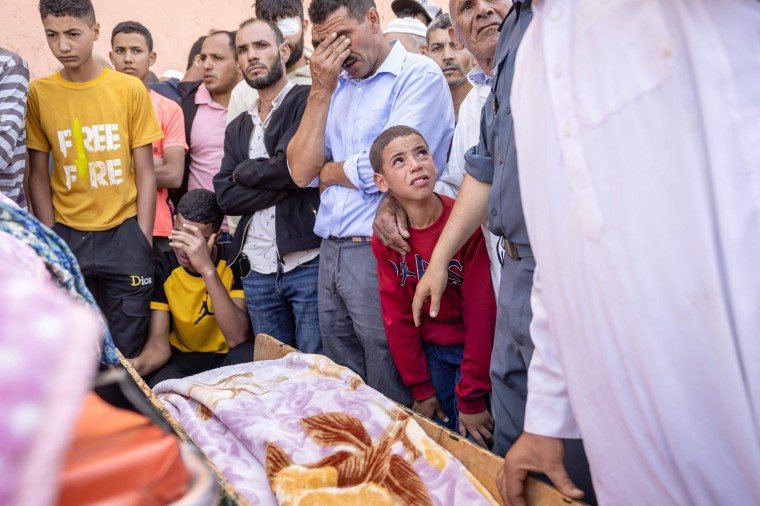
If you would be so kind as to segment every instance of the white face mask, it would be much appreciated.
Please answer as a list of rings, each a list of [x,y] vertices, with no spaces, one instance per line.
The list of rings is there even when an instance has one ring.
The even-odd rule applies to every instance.
[[[286,18],[283,18],[278,21],[277,25],[284,37],[286,37],[294,35],[298,33],[301,26],[301,23],[299,19],[294,17],[290,17]]]

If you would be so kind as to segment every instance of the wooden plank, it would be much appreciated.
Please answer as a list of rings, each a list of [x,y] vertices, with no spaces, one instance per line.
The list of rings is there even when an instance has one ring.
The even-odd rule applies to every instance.
[[[503,465],[504,459],[484,449],[449,429],[445,428],[409,409],[403,408],[416,420],[430,438],[454,455],[481,483],[492,495],[499,504],[503,504],[496,485],[496,476],[499,470]],[[526,482],[526,501],[529,506],[535,505],[562,506],[569,504],[582,504],[565,497],[553,487],[529,475]]]
[[[226,479],[219,468],[214,464],[175,418],[169,412],[149,387],[134,369],[120,353],[118,353],[121,364],[151,403],[152,407],[168,422],[172,429],[182,441],[188,442],[198,449],[208,465],[215,473],[223,494],[226,495],[227,502],[237,505],[244,506],[250,506],[249,501],[238,492]],[[222,504],[226,503],[223,499]]]
[[[296,349],[266,334],[259,334],[255,337],[254,346],[254,361],[267,360],[272,360],[281,358],[292,352],[296,352]]]
[[[496,474],[504,463],[502,458],[476,445],[470,441],[422,416],[410,409],[402,406],[417,422],[430,438],[454,455],[475,476],[500,504],[504,504],[499,495],[495,482]],[[526,482],[526,501],[529,506],[537,505],[544,506],[563,506],[569,504],[581,504],[562,495],[553,487],[539,480],[529,476]],[[297,350],[265,334],[257,334],[254,345],[254,360],[269,360],[281,358],[288,354]]]

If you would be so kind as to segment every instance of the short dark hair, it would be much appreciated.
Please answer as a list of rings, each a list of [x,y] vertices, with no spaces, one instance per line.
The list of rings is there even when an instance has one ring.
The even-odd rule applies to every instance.
[[[91,0],[40,0],[38,7],[42,20],[49,16],[59,17],[70,16],[80,19],[92,25],[96,22],[94,9]]]
[[[189,70],[192,66],[196,57],[201,53],[202,45],[205,40],[206,36],[204,35],[196,40],[191,47],[191,49],[188,55],[188,59],[187,63],[186,70]]]
[[[428,25],[426,34],[428,41],[430,35],[432,31],[437,30],[448,30],[449,27],[452,27],[452,21],[450,16],[447,12],[438,16]]]
[[[297,17],[303,21],[304,19],[304,12],[302,0],[256,0],[254,7],[256,18],[271,21],[275,21],[283,18],[292,17]]]
[[[261,23],[266,24],[270,28],[274,35],[275,41],[278,46],[284,43],[284,37],[278,26],[270,20],[261,18],[249,18],[241,23],[237,31],[251,24],[256,23]]]
[[[209,37],[221,34],[226,34],[229,39],[229,47],[236,56],[236,45],[235,40],[237,31],[215,30],[209,33],[207,37]]]
[[[187,192],[180,200],[176,208],[176,213],[181,215],[185,220],[202,224],[212,224],[215,231],[220,229],[224,218],[224,215],[217,203],[215,194],[209,190],[203,189],[195,189]]]
[[[429,149],[427,142],[422,134],[414,128],[404,125],[395,125],[382,132],[372,143],[369,153],[370,162],[374,172],[382,174],[383,164],[383,152],[390,142],[398,138],[414,135],[418,135]]]
[[[312,23],[323,23],[333,12],[345,6],[350,16],[361,22],[363,20],[370,8],[376,8],[375,0],[313,0],[308,9],[309,17]]]
[[[134,33],[142,35],[145,40],[149,52],[153,52],[153,39],[151,33],[145,26],[138,22],[134,21],[125,21],[117,24],[112,31],[111,40],[111,46],[113,47],[114,40],[116,35],[122,33],[129,34]]]

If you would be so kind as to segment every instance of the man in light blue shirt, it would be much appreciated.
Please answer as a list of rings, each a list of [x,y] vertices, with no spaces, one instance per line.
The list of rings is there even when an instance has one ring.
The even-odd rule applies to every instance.
[[[409,53],[397,42],[387,43],[383,38],[379,16],[373,0],[313,0],[309,8],[309,16],[313,24],[313,44],[316,49],[310,62],[313,83],[302,122],[288,149],[288,161],[294,181],[300,186],[319,186],[323,191],[314,231],[323,238],[320,255],[319,292],[320,325],[325,355],[359,373],[368,384],[398,402],[411,404],[411,396],[401,380],[389,351],[380,312],[376,262],[370,248],[373,219],[382,196],[374,183],[368,153],[374,138],[391,125],[408,125],[420,131],[428,142],[438,168],[444,166],[454,127],[454,112],[448,85],[438,66],[430,58]]]

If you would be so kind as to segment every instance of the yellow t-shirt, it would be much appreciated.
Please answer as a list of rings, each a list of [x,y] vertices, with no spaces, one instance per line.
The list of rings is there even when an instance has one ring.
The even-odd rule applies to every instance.
[[[230,348],[217,322],[212,302],[203,279],[200,275],[191,273],[180,265],[173,250],[161,255],[155,262],[154,289],[150,306],[152,310],[167,311],[171,313],[172,330],[169,336],[169,344],[183,352],[228,353]],[[245,299],[239,272],[227,264],[228,251],[224,245],[217,244],[217,252],[216,270],[231,299]]]
[[[52,152],[54,165],[51,178],[52,198],[56,221],[77,230],[96,231],[111,229],[137,214],[136,201],[137,191],[131,150],[162,138],[163,134],[156,119],[147,90],[137,78],[105,68],[95,80],[83,83],[68,82],[60,76],[60,71],[30,83],[26,123],[28,148],[43,152]]]

